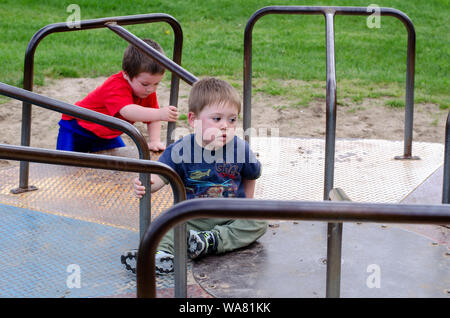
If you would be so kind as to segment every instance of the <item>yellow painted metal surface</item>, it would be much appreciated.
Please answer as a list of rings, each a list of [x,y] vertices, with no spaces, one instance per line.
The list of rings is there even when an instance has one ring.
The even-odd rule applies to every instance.
[[[19,174],[18,167],[9,168],[0,170],[0,203],[73,218],[138,231],[139,227],[139,199],[133,196],[132,181],[139,174],[115,171],[101,170],[31,163],[29,184],[36,186],[39,190],[18,194],[12,194],[10,190],[18,186]],[[152,194],[152,219],[173,205],[173,197],[171,189],[167,186],[156,193]]]

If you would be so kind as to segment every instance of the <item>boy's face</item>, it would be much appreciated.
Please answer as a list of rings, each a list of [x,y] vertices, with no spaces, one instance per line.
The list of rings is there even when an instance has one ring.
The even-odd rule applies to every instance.
[[[211,149],[217,149],[222,147],[234,138],[238,115],[238,110],[235,106],[227,104],[212,104],[204,107],[199,114],[194,114],[193,112],[189,112],[188,116],[188,120],[192,128],[194,128],[197,142],[202,142],[202,146]]]
[[[159,84],[163,78],[165,74],[153,74],[146,72],[142,72],[137,75],[131,80],[128,75],[124,72],[124,77],[129,83],[132,89],[134,95],[139,98],[145,98],[154,92],[155,92]]]

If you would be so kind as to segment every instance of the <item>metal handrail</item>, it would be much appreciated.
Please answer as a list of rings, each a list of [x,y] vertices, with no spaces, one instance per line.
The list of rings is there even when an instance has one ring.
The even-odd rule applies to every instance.
[[[186,194],[183,182],[178,174],[170,167],[162,163],[154,161],[130,158],[85,153],[35,148],[27,146],[17,146],[0,144],[0,158],[8,160],[18,160],[60,165],[102,169],[132,172],[137,172],[143,175],[150,176],[152,173],[161,175],[169,181],[173,192],[174,205],[186,199]],[[186,273],[176,278],[179,280],[178,285],[182,286],[186,286]],[[181,266],[177,263],[179,269],[182,265],[186,269],[186,254],[184,254],[184,261],[181,262]],[[186,246],[177,246],[178,249],[186,251]],[[185,291],[178,296],[186,295]],[[140,229],[142,225],[140,219]],[[180,240],[180,242],[185,242],[185,240]],[[185,236],[185,227],[183,233]]]
[[[287,201],[240,199],[203,199],[187,200],[172,207],[154,221],[146,231],[140,243],[137,260],[137,297],[156,297],[155,269],[155,255],[157,246],[165,233],[175,225],[190,219],[199,218],[260,219],[293,220],[304,220],[342,223],[344,222],[406,223],[427,224],[450,224],[450,205],[412,205],[321,201],[314,202],[302,201]]]
[[[337,91],[334,34],[334,15],[369,15],[373,13],[366,7],[345,7],[323,6],[270,6],[259,9],[251,16],[247,23],[244,34],[244,80],[243,112],[244,132],[251,126],[251,99],[252,61],[252,33],[255,23],[262,17],[269,14],[299,14],[314,15],[321,14],[325,16],[326,30],[326,124],[324,178],[323,195],[324,200],[329,200],[329,192],[333,189],[334,177],[337,103],[336,99]],[[407,64],[406,83],[404,152],[403,156],[397,156],[396,159],[417,159],[411,155],[412,147],[414,92],[415,46],[415,31],[413,23],[407,15],[398,10],[390,8],[379,8],[380,15],[392,16],[401,20],[405,26],[408,32]],[[340,224],[328,224],[328,245],[333,246],[338,245],[340,241],[339,234]],[[250,143],[250,136],[246,134],[246,140]]]
[[[248,21],[245,29],[244,38],[244,76],[243,111],[244,131],[250,127],[251,123],[251,111],[252,37],[253,28],[256,22],[262,17],[269,14],[299,14],[314,15],[321,14],[325,16],[326,22],[327,66],[327,87],[326,92],[327,96],[326,101],[327,106],[325,171],[324,184],[324,200],[328,200],[328,194],[333,187],[334,167],[335,134],[336,124],[336,85],[334,51],[334,28],[333,24],[335,15],[362,15],[367,16],[373,14],[365,7],[301,6],[268,6],[260,9],[253,14]],[[406,81],[406,91],[404,152],[403,156],[395,158],[412,159],[412,133],[414,98],[415,43],[416,39],[414,25],[408,16],[402,12],[398,10],[390,8],[380,8],[380,15],[391,16],[400,19],[405,26],[408,32],[407,64]],[[250,136],[246,136],[247,140],[249,141]]]
[[[148,148],[148,146],[144,137],[136,127],[126,121],[94,111],[76,106],[71,104],[47,97],[30,91],[5,84],[0,82],[0,94],[12,98],[31,104],[61,113],[103,125],[113,129],[119,130],[127,134],[136,143],[139,153],[141,159],[150,159]]]
[[[50,164],[91,168],[129,172],[135,172],[149,174],[159,174],[166,178],[169,182],[173,191],[174,205],[186,199],[186,195],[184,185],[179,175],[170,167],[162,163],[154,161],[105,155],[56,150],[45,149],[26,146],[20,146],[0,144],[0,158],[8,160],[21,160],[31,162]]]
[[[26,49],[24,65],[24,81],[23,88],[30,91],[33,91],[34,61],[34,57],[37,46],[43,38],[53,33],[77,31],[102,28],[106,27],[105,23],[117,23],[123,25],[131,25],[156,22],[166,22],[171,26],[174,32],[174,46],[173,59],[176,63],[181,64],[183,36],[181,27],[176,19],[169,15],[160,13],[154,14],[147,14],[127,16],[111,17],[79,21],[76,26],[65,22],[50,24],[42,28],[33,35]],[[30,146],[31,122],[31,104],[24,101],[22,108],[21,145],[26,146]],[[29,166],[27,162],[21,162],[20,166],[19,189],[28,189]],[[178,102],[179,81],[177,76],[172,76],[170,98],[170,104],[176,106]],[[145,206],[146,211],[150,209],[149,203],[151,198],[146,193],[141,201]],[[143,149],[138,150],[146,153],[140,157],[147,160],[150,157],[148,147]],[[168,129],[168,140],[174,128],[174,124],[169,122]],[[141,180],[145,186],[147,182],[145,177],[141,175]]]
[[[30,105],[33,104],[48,109],[79,118],[90,121],[115,129],[125,132],[136,144],[139,151],[139,155],[141,159],[149,160],[150,156],[149,149],[146,140],[136,127],[126,121],[94,111],[60,101],[26,90],[5,84],[0,82],[0,94],[9,97],[20,100]],[[142,236],[150,222],[151,214],[151,210],[150,192],[146,190],[146,193],[140,201],[140,236]],[[140,174],[140,178],[142,182],[146,187],[150,188],[150,175],[146,174]],[[20,188],[11,190],[14,193],[24,192]],[[27,164],[27,184],[28,182],[28,162],[22,162]]]
[[[327,268],[326,275],[326,297],[335,298],[340,298],[341,267],[342,241],[343,223],[327,223],[327,260],[326,264]],[[352,201],[341,188],[335,188],[330,191],[329,198],[332,201]]]
[[[57,32],[75,31],[82,30],[107,27],[130,43],[135,45],[148,56],[172,71],[172,78],[169,104],[176,106],[178,101],[179,77],[186,81],[190,85],[197,81],[196,77],[181,67],[182,46],[183,36],[180,24],[170,15],[158,13],[159,14],[151,14],[106,18],[80,21],[77,27],[64,23],[59,23],[48,25],[37,32],[32,38],[27,48],[25,59],[24,84],[25,89],[32,90],[33,82],[33,73],[34,53],[39,42],[46,36],[52,33]],[[172,27],[175,37],[173,61],[169,59],[152,48],[140,39],[119,25],[126,25],[153,22],[162,22],[166,22]],[[186,266],[186,243],[184,238],[186,234],[185,226],[181,225],[174,230],[175,238],[175,256],[185,261],[175,263],[176,278],[176,285],[181,286],[175,293],[177,297],[182,297],[186,295],[186,283],[187,279]],[[146,191],[140,202],[140,235],[142,237],[150,222],[151,210],[150,192]],[[29,146],[30,142],[31,110],[31,105],[23,103],[22,128],[22,145]],[[26,181],[26,186],[28,186],[28,172],[29,167],[27,162],[21,162],[20,183],[20,187]],[[171,139],[175,124],[173,123],[168,123],[167,136],[167,145],[171,144],[174,141]],[[140,179],[147,190],[150,188],[150,175],[140,173]]]
[[[190,85],[193,85],[199,79],[179,65],[172,61],[124,28],[118,25],[115,22],[105,23],[108,28],[130,43],[134,45],[144,53],[167,69],[176,74],[183,80]],[[181,224],[174,229],[174,253],[177,260],[174,265],[175,279],[175,297],[182,298],[187,297],[187,268],[186,263],[187,255],[186,228],[185,224]],[[169,141],[169,129],[168,131],[168,145],[174,141]]]
[[[446,204],[450,204],[450,112],[447,117],[447,119],[445,131],[445,149],[444,158],[443,179],[443,184],[442,203]]]
[[[104,25],[117,34],[125,40],[139,49],[167,69],[176,74],[187,83],[191,86],[193,84],[199,79],[185,69],[162,54],[121,26],[114,22],[109,22]]]

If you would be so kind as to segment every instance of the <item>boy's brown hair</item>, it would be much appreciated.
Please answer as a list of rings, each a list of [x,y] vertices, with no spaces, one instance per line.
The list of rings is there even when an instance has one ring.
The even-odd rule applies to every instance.
[[[241,107],[241,102],[237,90],[225,81],[211,77],[205,77],[196,82],[193,86],[191,90],[188,102],[189,111],[197,114],[201,112],[204,107],[213,104],[225,104],[234,106],[238,109],[238,113],[240,113]]]
[[[136,47],[131,44],[125,50],[122,62],[122,68],[125,73],[132,79],[140,73],[145,72],[152,74],[164,74],[166,69],[149,57]],[[165,54],[161,46],[157,42],[150,39],[141,39],[146,43],[159,52]]]

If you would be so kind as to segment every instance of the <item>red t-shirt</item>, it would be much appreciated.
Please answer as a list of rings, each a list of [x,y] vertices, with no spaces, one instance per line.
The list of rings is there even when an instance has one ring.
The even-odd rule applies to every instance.
[[[111,76],[100,86],[90,93],[83,99],[75,103],[75,105],[128,121],[133,125],[134,122],[129,121],[120,115],[119,111],[126,105],[135,104],[145,107],[155,108],[158,109],[159,107],[155,91],[146,98],[142,99],[133,95],[131,87],[128,82],[123,76],[122,71]],[[111,139],[121,135],[123,132],[113,129],[91,122],[80,119],[76,119],[79,125],[92,132],[100,138]],[[70,120],[74,118],[65,114],[61,115],[63,120]]]

